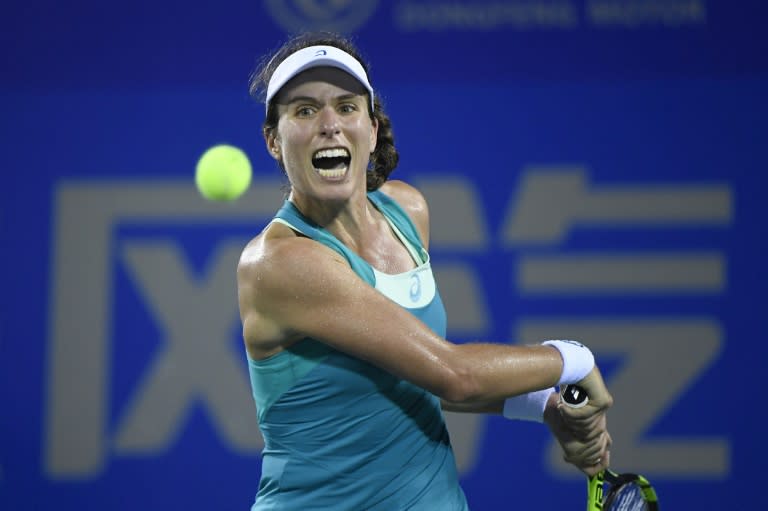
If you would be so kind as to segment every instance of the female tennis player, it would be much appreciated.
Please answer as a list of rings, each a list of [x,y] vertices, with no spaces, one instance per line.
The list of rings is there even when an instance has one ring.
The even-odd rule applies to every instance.
[[[467,503],[460,484],[442,410],[503,414],[510,418],[546,421],[562,445],[566,459],[589,474],[607,467],[610,442],[604,411],[613,403],[588,348],[571,341],[549,341],[532,347],[487,343],[455,344],[445,339],[446,316],[429,263],[429,212],[423,194],[406,183],[387,179],[398,162],[391,126],[357,49],[340,36],[325,33],[304,35],[286,42],[254,75],[250,90],[265,102],[266,118],[262,129],[267,148],[289,180],[288,198],[268,226],[244,248],[237,271],[240,313],[258,419],[265,442],[261,480],[252,510],[467,510]],[[591,395],[588,405],[579,409],[561,409],[553,386],[576,382]]]

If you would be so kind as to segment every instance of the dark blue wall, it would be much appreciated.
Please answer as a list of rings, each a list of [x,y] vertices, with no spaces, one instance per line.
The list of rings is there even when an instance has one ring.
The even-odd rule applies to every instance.
[[[257,60],[299,27],[329,26],[353,35],[372,63],[371,77],[392,118],[402,163],[394,176],[421,185],[432,206],[432,257],[449,313],[450,339],[533,342],[546,338],[579,337],[594,348],[617,402],[610,416],[616,469],[641,471],[656,483],[665,509],[748,509],[759,500],[765,478],[760,393],[766,357],[766,177],[768,170],[768,65],[764,2],[722,0],[264,1],[19,3],[3,6],[0,18],[0,165],[6,186],[0,187],[3,287],[0,330],[0,509],[248,509],[258,484],[260,446],[237,320],[234,266],[241,245],[260,229],[281,200],[280,177],[259,136],[264,109],[247,97],[247,79]],[[559,462],[544,426],[484,417],[450,416],[449,423],[466,492],[474,511],[518,508],[579,509],[583,504],[583,479]],[[255,175],[251,192],[235,204],[207,204],[193,188],[194,163],[207,147],[224,142],[240,146],[252,159]]]

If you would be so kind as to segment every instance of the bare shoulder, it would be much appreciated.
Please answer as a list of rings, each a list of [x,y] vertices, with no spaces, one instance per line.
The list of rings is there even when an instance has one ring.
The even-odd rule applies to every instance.
[[[391,180],[384,183],[381,188],[382,192],[391,197],[404,209],[419,230],[419,234],[427,247],[429,239],[429,211],[427,201],[421,192],[415,187],[403,181],[395,180]]]
[[[298,239],[298,235],[288,227],[279,223],[271,223],[258,235],[251,240],[242,251],[237,267],[238,285],[242,286],[268,273],[272,266],[280,261],[280,251],[286,244],[290,245],[292,240]]]
[[[317,276],[322,273],[319,268],[333,269],[345,267],[345,263],[338,254],[314,241],[296,234],[291,228],[279,223],[273,223],[246,245],[240,257],[237,268],[237,279],[238,299],[244,339],[249,354],[254,358],[262,358],[278,351],[291,342],[301,337],[301,332],[295,330],[285,318],[292,314],[300,316],[301,310],[297,296],[307,296],[313,287],[317,288]]]
[[[427,206],[426,201],[422,193],[415,187],[403,181],[395,180],[391,180],[384,183],[381,187],[382,192],[396,200],[409,214],[413,213],[418,214],[427,210]]]
[[[319,243],[298,234],[290,228],[280,223],[273,223],[248,243],[241,254],[238,264],[238,283],[245,285],[249,283],[259,282],[261,288],[269,288],[269,284],[277,284],[278,288],[283,288],[286,282],[290,282],[297,279],[288,279],[287,276],[300,277],[325,260],[344,263],[343,258],[335,252]]]

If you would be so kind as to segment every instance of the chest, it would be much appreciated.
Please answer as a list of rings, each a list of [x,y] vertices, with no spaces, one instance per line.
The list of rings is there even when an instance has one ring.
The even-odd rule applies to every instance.
[[[358,254],[372,267],[378,271],[387,274],[397,274],[406,272],[416,267],[416,263],[412,255],[403,242],[389,226],[385,222],[378,230],[376,235],[366,240],[365,244],[359,247]]]

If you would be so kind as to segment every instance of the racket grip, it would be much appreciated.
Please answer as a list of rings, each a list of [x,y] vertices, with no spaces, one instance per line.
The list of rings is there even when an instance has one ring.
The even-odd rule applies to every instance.
[[[560,393],[560,398],[563,403],[572,408],[580,408],[588,404],[589,398],[585,390],[579,386],[574,384],[568,384],[562,386]]]
[[[587,511],[602,511],[604,502],[604,493],[605,471],[601,469],[601,471],[587,479],[588,488]]]

